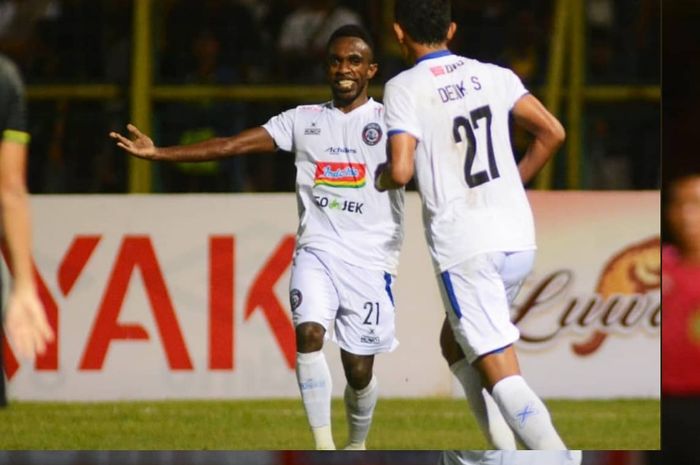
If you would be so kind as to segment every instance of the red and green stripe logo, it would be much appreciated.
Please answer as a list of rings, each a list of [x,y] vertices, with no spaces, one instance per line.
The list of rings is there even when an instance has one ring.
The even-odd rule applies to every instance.
[[[332,162],[317,162],[314,180],[314,185],[323,185],[333,187],[339,187],[358,188],[364,186],[366,182],[366,168],[364,164],[354,163]]]

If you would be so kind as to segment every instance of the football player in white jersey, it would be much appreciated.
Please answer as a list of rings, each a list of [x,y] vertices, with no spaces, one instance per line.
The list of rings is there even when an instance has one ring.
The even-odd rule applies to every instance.
[[[581,465],[582,459],[582,452],[578,450],[550,451],[499,451],[488,450],[484,451],[443,451],[440,458],[438,465]]]
[[[345,400],[350,436],[347,449],[364,449],[378,394],[376,378],[373,373],[374,354],[393,350],[397,344],[394,334],[394,308],[392,286],[398,263],[398,255],[403,236],[403,191],[380,193],[374,189],[374,174],[378,165],[386,160],[383,106],[367,96],[368,81],[377,73],[371,38],[365,29],[350,24],[339,28],[329,39],[327,50],[327,74],[334,100],[323,104],[300,106],[277,115],[262,126],[246,130],[232,137],[218,138],[186,146],[159,147],[132,125],[127,126],[134,140],[115,133],[110,134],[121,148],[138,157],[153,160],[202,161],[279,149],[295,152],[297,198],[299,221],[290,284],[290,299],[296,334],[297,356],[297,380],[317,449],[335,449],[331,428],[331,377],[322,349],[324,340],[333,328],[332,338],[339,344],[347,382]]]
[[[389,161],[376,178],[378,190],[403,187],[415,175],[422,200],[426,237],[439,280],[450,330],[443,331],[442,350],[463,385],[479,420],[479,410],[473,403],[481,403],[481,425],[496,448],[516,448],[509,429],[530,449],[567,449],[554,427],[546,407],[521,376],[513,344],[519,337],[518,328],[510,321],[509,302],[533,264],[535,245],[533,217],[523,185],[532,179],[564,141],[564,131],[561,125],[523,85],[514,73],[507,69],[452,54],[446,46],[457,28],[451,20],[449,0],[396,0],[394,32],[406,56],[415,65],[386,83],[384,99],[389,140]],[[518,124],[533,134],[533,140],[521,161],[516,164],[511,147],[508,122],[511,113]],[[495,403],[488,407],[469,365],[481,375],[482,383]],[[510,428],[491,429],[492,418],[501,423],[504,418]]]

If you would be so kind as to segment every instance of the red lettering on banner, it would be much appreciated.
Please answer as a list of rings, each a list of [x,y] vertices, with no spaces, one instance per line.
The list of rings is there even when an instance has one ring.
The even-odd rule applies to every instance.
[[[47,319],[56,336],[52,342],[46,346],[46,350],[44,354],[36,358],[35,364],[35,368],[39,370],[52,370],[54,371],[58,369],[58,343],[59,339],[58,316],[58,305],[50,293],[35,264],[32,264],[39,299],[44,307],[46,312]],[[4,359],[5,369],[8,379],[12,379],[13,376],[19,368],[19,364],[10,347],[5,340],[4,345]],[[13,272],[6,244],[2,243],[2,252],[11,274]]]
[[[76,236],[58,270],[58,281],[60,289],[64,296],[67,296],[80,275],[99,242],[102,236]]]
[[[210,313],[209,322],[210,339],[209,344],[209,369],[233,370],[234,366],[234,281],[235,245],[233,236],[211,236],[209,242],[209,261],[209,309]]]
[[[139,267],[169,364],[172,369],[189,370],[193,368],[162,273],[149,238],[145,236],[125,236],[111,274],[87,345],[80,364],[80,370],[101,370],[110,343],[114,340],[148,340],[149,336],[146,330],[139,324],[127,325],[118,323],[118,317],[134,270]]]
[[[257,308],[261,309],[270,326],[290,369],[294,368],[296,352],[294,330],[288,313],[277,298],[274,291],[274,286],[291,263],[295,244],[294,235],[285,235],[281,242],[268,261],[264,266],[254,281],[248,294],[244,317],[247,321]]]

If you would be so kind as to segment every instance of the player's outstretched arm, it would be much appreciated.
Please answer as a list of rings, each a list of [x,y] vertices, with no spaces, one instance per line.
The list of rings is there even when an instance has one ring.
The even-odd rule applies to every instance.
[[[190,162],[207,161],[239,155],[261,152],[271,152],[276,149],[274,141],[268,132],[262,127],[253,128],[243,131],[235,136],[214,138],[194,144],[163,147],[156,147],[151,138],[141,132],[133,124],[126,125],[132,138],[127,137],[115,132],[111,132],[110,137],[116,140],[118,146],[130,154],[143,159]]]
[[[54,338],[53,333],[48,323],[43,307],[39,301],[31,261],[31,225],[28,198],[25,179],[27,144],[4,140],[0,146],[0,200],[2,216],[13,274],[12,287],[10,291],[8,305],[4,321],[6,333],[21,357],[30,358],[45,351],[46,344]]]
[[[530,94],[526,94],[517,101],[513,108],[512,112],[516,123],[531,133],[534,137],[518,166],[521,178],[524,184],[531,181],[565,141],[565,131],[560,122],[544,106],[537,98]]]

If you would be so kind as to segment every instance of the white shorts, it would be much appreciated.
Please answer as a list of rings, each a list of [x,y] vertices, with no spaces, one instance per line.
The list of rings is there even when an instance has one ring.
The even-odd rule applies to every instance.
[[[347,263],[327,253],[313,249],[303,248],[296,251],[292,267],[290,283],[290,299],[294,326],[307,322],[320,323],[326,330],[326,335],[347,352],[357,355],[371,355],[394,350],[398,343],[395,337],[395,310],[392,291],[394,277],[386,272],[358,267]],[[334,332],[329,334],[331,326]]]
[[[458,343],[462,348],[469,363],[473,363],[479,357],[512,344],[519,338],[519,331],[510,318],[510,305],[517,294],[525,277],[529,274],[533,267],[535,250],[508,253],[496,252],[480,254],[440,274],[441,286],[441,294],[448,318]]]
[[[444,451],[437,465],[580,465],[582,461],[582,452],[578,450],[548,451],[541,450],[533,451],[522,450],[518,451]]]

